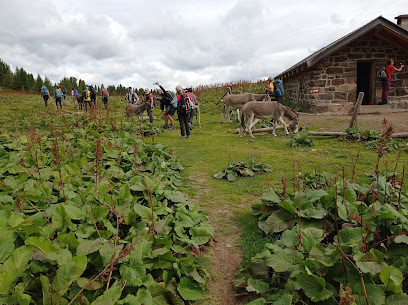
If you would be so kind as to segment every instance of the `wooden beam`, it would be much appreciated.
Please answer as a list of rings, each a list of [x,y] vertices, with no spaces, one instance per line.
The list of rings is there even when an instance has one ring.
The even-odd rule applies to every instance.
[[[271,132],[273,131],[273,127],[265,127],[267,128],[252,129],[252,133]],[[281,125],[277,125],[275,129],[275,130],[279,130],[283,129],[283,126]],[[239,134],[240,128],[238,128],[235,130],[235,134]],[[248,135],[248,131],[246,130],[245,131]]]

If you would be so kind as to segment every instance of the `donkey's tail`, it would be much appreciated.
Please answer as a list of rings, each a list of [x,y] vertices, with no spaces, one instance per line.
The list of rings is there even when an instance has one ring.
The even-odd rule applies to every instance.
[[[241,110],[241,126],[244,130],[245,128],[245,123],[244,116],[244,112],[245,111]]]

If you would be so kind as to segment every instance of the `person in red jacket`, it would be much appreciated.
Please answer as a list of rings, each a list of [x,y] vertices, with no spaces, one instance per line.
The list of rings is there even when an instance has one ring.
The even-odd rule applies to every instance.
[[[387,75],[386,79],[382,81],[382,98],[381,96],[382,101],[378,104],[383,105],[385,105],[389,103],[388,98],[391,82],[391,76],[393,71],[397,71],[400,72],[404,66],[401,62],[400,67],[401,68],[396,68],[394,65],[394,60],[390,58],[387,62],[387,66],[385,70]]]

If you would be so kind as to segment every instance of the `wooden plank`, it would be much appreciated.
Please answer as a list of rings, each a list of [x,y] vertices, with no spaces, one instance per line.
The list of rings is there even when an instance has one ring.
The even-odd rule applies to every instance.
[[[273,131],[273,127],[268,127],[266,128],[252,129],[252,133],[271,132]],[[283,126],[281,125],[277,125],[275,129],[275,130],[279,130],[283,129]],[[235,130],[235,134],[239,134],[240,127]],[[244,131],[247,133],[249,133],[246,130]]]
[[[401,138],[408,139],[408,132],[403,132],[401,133],[394,133],[390,136],[393,138]]]
[[[343,132],[321,132],[313,131],[309,131],[308,134],[310,136],[331,136],[336,137],[343,136],[346,134]]]

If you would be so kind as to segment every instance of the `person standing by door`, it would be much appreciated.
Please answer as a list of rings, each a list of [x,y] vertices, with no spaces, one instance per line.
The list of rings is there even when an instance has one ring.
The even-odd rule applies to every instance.
[[[389,102],[388,98],[391,82],[391,76],[394,70],[400,72],[404,66],[401,62],[400,64],[400,68],[396,68],[394,65],[394,60],[390,58],[387,62],[387,66],[385,70],[387,75],[387,78],[382,81],[382,95],[380,105],[384,105],[389,104]]]

